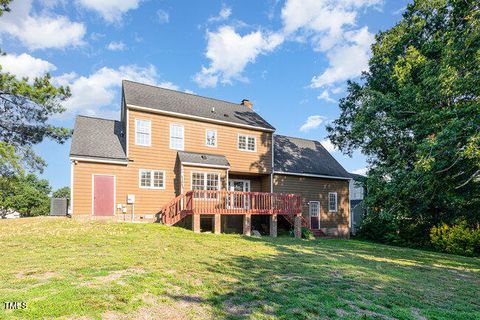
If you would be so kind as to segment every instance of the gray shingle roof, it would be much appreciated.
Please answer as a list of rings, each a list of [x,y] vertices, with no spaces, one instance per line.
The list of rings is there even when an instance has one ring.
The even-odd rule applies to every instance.
[[[70,156],[77,156],[99,158],[107,159],[124,160],[126,161],[125,144],[125,138],[122,134],[122,124],[118,121],[82,116],[77,116],[74,129],[70,151]]]
[[[192,115],[200,117],[243,125],[247,125],[265,129],[274,130],[272,126],[259,115],[248,107],[243,105],[205,97],[153,86],[125,80],[123,82],[123,92],[126,104],[151,108],[163,111],[172,112],[188,115]]]
[[[311,174],[338,177],[350,178],[350,175],[318,141],[309,140],[278,135],[274,135],[274,170],[282,172]]]
[[[180,162],[185,163],[192,163],[201,165],[224,166],[230,166],[229,162],[224,155],[218,155],[202,153],[187,152],[183,151],[178,151],[178,155]]]

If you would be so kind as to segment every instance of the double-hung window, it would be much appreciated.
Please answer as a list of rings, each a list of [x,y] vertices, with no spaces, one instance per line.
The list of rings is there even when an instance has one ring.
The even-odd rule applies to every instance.
[[[140,188],[160,189],[164,189],[165,187],[165,171],[157,170],[152,170],[140,169],[139,172],[139,184]]]
[[[197,190],[216,191],[220,190],[220,177],[218,173],[198,172],[193,172],[191,180],[192,182],[192,190]],[[196,193],[195,198],[217,199],[217,193]]]
[[[206,146],[212,147],[216,147],[217,145],[217,131],[215,130],[210,129],[206,129]]]
[[[330,192],[328,195],[328,204],[329,212],[337,212],[338,206],[337,201],[338,201],[337,197],[337,193],[335,192]]]
[[[135,143],[136,145],[145,146],[150,146],[151,144],[151,121],[149,120],[135,119]]]
[[[254,136],[252,136],[240,134],[239,136],[238,134],[238,148],[239,150],[252,151],[252,152],[256,151],[256,137]]]
[[[180,150],[184,150],[184,128],[182,125],[176,124],[170,124],[170,147],[171,149]]]

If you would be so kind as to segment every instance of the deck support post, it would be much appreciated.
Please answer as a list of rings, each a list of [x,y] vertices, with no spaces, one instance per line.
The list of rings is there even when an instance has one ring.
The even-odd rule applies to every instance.
[[[302,222],[301,217],[300,215],[295,215],[294,220],[294,234],[295,238],[301,238],[302,234],[301,236],[302,231],[301,230],[302,226]]]
[[[270,236],[273,237],[277,237],[277,214],[271,214],[270,217]]]
[[[243,224],[243,233],[244,235],[249,236],[251,235],[251,214],[246,214],[244,215]]]
[[[199,233],[201,232],[200,225],[200,214],[193,214],[192,217],[192,224],[193,232],[195,233]]]
[[[220,234],[221,232],[221,214],[214,214],[214,234]]]

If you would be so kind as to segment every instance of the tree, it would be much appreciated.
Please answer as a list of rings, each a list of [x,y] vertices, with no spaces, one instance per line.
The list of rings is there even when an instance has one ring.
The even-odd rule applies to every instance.
[[[57,190],[53,192],[52,196],[55,198],[65,198],[70,199],[70,188],[67,186],[60,188]]]
[[[363,74],[361,83],[348,82],[348,95],[340,101],[341,116],[327,128],[331,140],[339,149],[348,154],[359,148],[367,156],[371,168],[366,184],[368,190],[366,200],[370,208],[371,219],[387,219],[390,225],[384,231],[408,244],[427,244],[430,227],[442,222],[449,223],[464,217],[473,227],[480,223],[480,8],[478,0],[417,0],[408,6],[401,21],[390,30],[377,34],[369,64],[369,71]]]
[[[54,126],[48,123],[50,117],[65,111],[62,103],[71,96],[70,88],[61,86],[57,87],[51,83],[51,77],[48,73],[44,76],[36,78],[31,81],[27,78],[17,79],[14,75],[2,72],[0,65],[0,141],[12,146],[20,157],[24,165],[34,170],[42,170],[45,164],[41,158],[35,155],[32,149],[33,145],[42,142],[44,138],[50,138],[60,143],[64,143],[71,136],[71,130]],[[10,0],[0,0],[0,17],[6,12],[10,11],[8,5]]]
[[[0,208],[8,208],[8,210],[3,210],[3,215],[9,210],[14,210],[18,212],[23,216],[32,216],[45,215],[49,213],[50,200],[49,196],[51,189],[47,180],[39,179],[33,174],[30,174],[5,180],[7,184],[2,186],[0,193]]]

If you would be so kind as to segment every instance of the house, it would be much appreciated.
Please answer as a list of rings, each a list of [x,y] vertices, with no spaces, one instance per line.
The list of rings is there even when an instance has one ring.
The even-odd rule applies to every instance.
[[[271,235],[277,235],[277,226],[287,223],[294,226],[296,236],[300,236],[300,226],[309,227],[319,235],[349,237],[349,174],[326,150],[319,142],[274,134],[276,129],[252,109],[252,105],[247,99],[238,104],[129,81],[122,81],[121,120],[117,121],[83,116],[77,116],[70,152],[71,168],[71,205],[73,218],[103,218],[136,221],[160,221],[168,225],[182,225],[191,227],[196,232],[210,227],[216,233],[236,228],[248,235],[254,229],[267,226]]]
[[[349,185],[350,203],[350,224],[351,234],[355,235],[366,213],[366,209],[363,202],[365,190],[364,183],[365,176],[360,175],[358,174],[350,173],[352,178]]]

